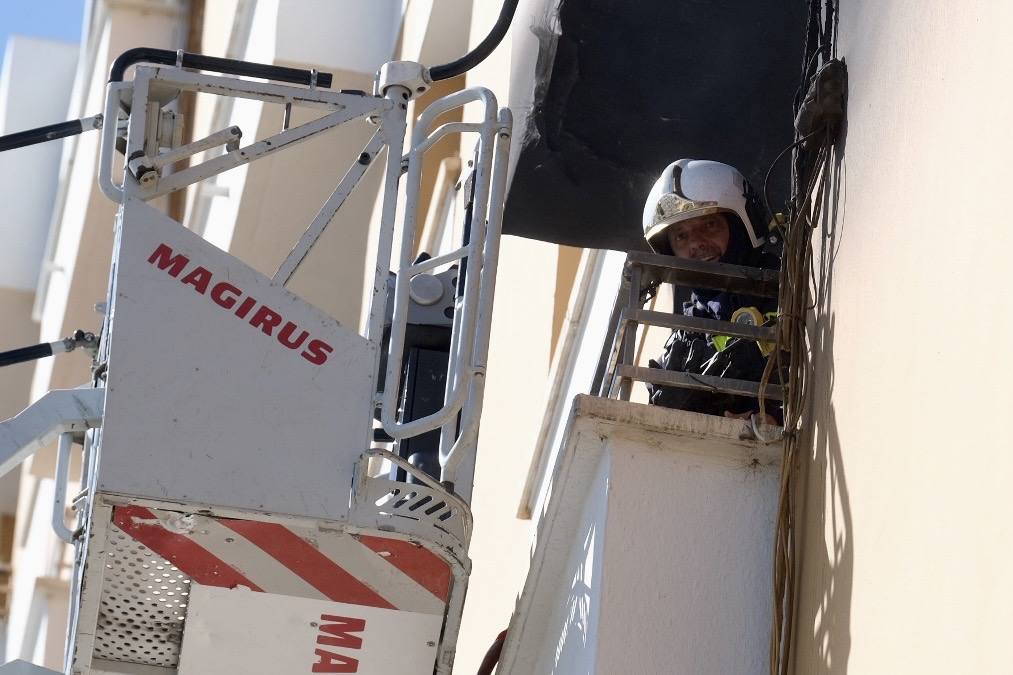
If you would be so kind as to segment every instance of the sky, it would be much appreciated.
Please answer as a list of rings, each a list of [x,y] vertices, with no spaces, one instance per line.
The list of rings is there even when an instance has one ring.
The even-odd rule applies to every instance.
[[[85,0],[0,0],[0,67],[1,67],[9,36],[13,34],[62,40],[75,43],[79,42],[84,9]]]

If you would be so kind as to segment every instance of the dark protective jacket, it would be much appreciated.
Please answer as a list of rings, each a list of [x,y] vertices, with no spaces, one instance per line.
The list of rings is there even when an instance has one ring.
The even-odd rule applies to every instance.
[[[724,350],[718,350],[711,335],[676,329],[666,343],[664,352],[657,361],[651,360],[650,366],[674,371],[760,382],[767,360],[755,341],[735,338],[729,340]],[[647,384],[651,403],[662,406],[721,416],[726,412],[740,413],[760,410],[757,399],[714,392]],[[755,307],[763,314],[776,311],[776,300],[696,288],[680,298],[677,288],[676,307],[683,315],[728,321],[736,310],[742,307]],[[732,246],[721,261],[734,264],[775,269],[780,266],[780,240],[768,241],[765,245],[753,251]],[[767,400],[765,410],[780,422],[782,418],[780,402]],[[773,372],[769,382],[779,384],[778,373]]]

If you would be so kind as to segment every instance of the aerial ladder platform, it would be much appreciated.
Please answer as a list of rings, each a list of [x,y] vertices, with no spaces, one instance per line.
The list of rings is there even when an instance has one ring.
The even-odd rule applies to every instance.
[[[153,49],[134,49],[117,58],[109,77],[103,114],[77,126],[101,129],[99,183],[103,193],[119,206],[102,332],[88,344],[95,354],[91,378],[76,389],[52,391],[0,427],[0,472],[7,473],[38,449],[56,441],[58,452],[53,527],[75,550],[64,674],[71,675],[165,675],[317,673],[450,674],[469,573],[470,497],[481,412],[512,120],[488,89],[468,88],[435,101],[419,113],[406,140],[409,101],[432,86],[430,72],[418,63],[392,62],[379,69],[373,93],[333,89],[330,74]],[[273,276],[267,276],[205,240],[151,205],[159,198],[352,123],[373,125],[370,138]],[[362,329],[340,323],[285,287],[364,174],[383,171],[383,193],[369,310]],[[433,257],[415,256],[423,154],[444,137],[457,134],[475,139],[470,174],[460,188],[467,205],[463,239]],[[286,125],[279,133],[244,144],[242,128],[230,126],[183,145],[173,104],[182,92],[200,92],[285,106]],[[442,407],[424,414],[405,415],[405,359],[414,326],[435,308],[444,318],[448,344]],[[436,462],[423,469],[398,447],[425,434],[438,436]],[[82,447],[81,492],[66,497],[71,452]],[[475,122],[435,123],[441,114],[468,104],[481,110]],[[297,126],[286,123],[293,107],[315,108],[319,115]],[[53,672],[17,662],[0,667],[2,674]],[[77,514],[70,528],[62,519],[67,498]],[[172,172],[182,159],[194,163]]]

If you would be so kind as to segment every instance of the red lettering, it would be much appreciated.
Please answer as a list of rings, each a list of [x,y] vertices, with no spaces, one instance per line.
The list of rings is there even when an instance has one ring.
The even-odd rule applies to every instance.
[[[161,270],[168,270],[168,274],[173,277],[177,277],[184,268],[189,262],[189,258],[181,254],[174,254],[173,250],[166,244],[160,244],[148,259],[148,262],[154,264]]]
[[[297,340],[292,341],[292,335],[298,327],[292,321],[287,322],[278,335],[278,341],[283,345],[291,349],[298,349],[303,343],[309,335],[308,331],[303,330]]]
[[[247,297],[235,311],[235,315],[243,319],[257,303],[257,300],[251,297]]]
[[[192,286],[198,294],[207,295],[210,287],[210,298],[217,305],[232,312],[238,317],[245,320],[250,315],[249,324],[269,336],[275,336],[279,343],[291,350],[298,350],[306,344],[300,355],[312,365],[321,365],[325,363],[335,349],[322,339],[310,339],[309,331],[300,329],[296,323],[284,320],[284,316],[263,304],[254,312],[260,301],[252,297],[243,297],[243,290],[229,282],[218,282],[212,286],[214,275],[212,271],[202,266],[196,266],[180,279],[182,284]],[[148,258],[148,262],[175,278],[179,278],[191,261],[188,256],[175,252],[168,244],[160,243]],[[321,636],[321,644],[341,646],[326,636]],[[319,671],[324,672],[346,672],[342,671]],[[273,332],[280,327],[278,334]]]
[[[265,305],[260,307],[248,323],[255,328],[260,327],[262,331],[268,336],[272,336],[272,330],[282,323],[282,316]]]
[[[320,635],[317,639],[318,644],[322,644],[353,649],[360,649],[362,645],[362,637],[350,635],[350,633],[361,632],[365,630],[365,620],[332,615],[322,615],[319,629],[322,633],[326,633],[330,635]]]
[[[321,365],[326,362],[329,354],[333,352],[333,347],[323,341],[318,339],[313,339],[301,354],[301,356],[311,363],[317,365]]]
[[[316,636],[318,644],[351,649],[360,649],[362,645],[362,638],[351,633],[362,633],[365,629],[365,620],[354,618],[325,614],[320,617],[320,635]],[[314,652],[318,660],[312,667],[312,673],[351,673],[358,672],[358,659],[318,648]]]
[[[197,266],[181,280],[181,283],[193,286],[198,293],[205,294],[212,277],[212,273],[204,267]]]
[[[318,661],[312,665],[312,673],[354,673],[358,672],[358,660],[354,658],[334,653],[319,648],[314,651]]]
[[[239,296],[243,293],[238,287],[226,282],[220,282],[212,288],[210,296],[213,301],[220,306],[226,309],[231,309],[235,304]],[[226,292],[235,293],[234,297],[225,295]]]

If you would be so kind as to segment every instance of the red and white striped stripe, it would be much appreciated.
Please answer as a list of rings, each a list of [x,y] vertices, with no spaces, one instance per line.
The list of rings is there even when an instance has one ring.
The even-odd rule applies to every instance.
[[[210,586],[233,588],[241,586],[256,591],[422,613],[442,615],[450,592],[451,572],[448,563],[427,549],[403,540],[342,532],[293,528],[276,523],[200,516],[134,506],[119,506],[114,509],[114,525],[167,560],[197,583]]]

